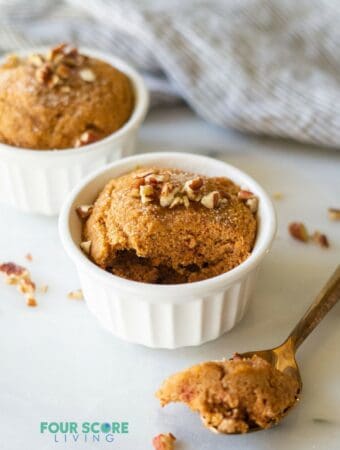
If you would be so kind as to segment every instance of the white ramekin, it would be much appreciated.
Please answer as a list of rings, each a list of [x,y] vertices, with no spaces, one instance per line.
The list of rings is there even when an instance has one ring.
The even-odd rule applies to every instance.
[[[131,154],[135,147],[137,133],[146,114],[149,102],[148,92],[141,76],[130,66],[116,57],[93,50],[81,49],[81,53],[106,61],[126,74],[132,82],[135,94],[135,106],[132,115],[126,124],[117,131],[102,140],[84,147],[59,150],[37,150],[25,149],[7,145],[0,143],[0,203],[6,203],[24,212],[48,215],[54,215],[59,213],[61,206],[67,195],[78,182],[86,175],[110,162]],[[17,53],[23,55],[43,49],[35,49]]]
[[[122,339],[150,347],[169,348],[198,345],[218,337],[231,328],[243,317],[248,301],[253,290],[258,268],[270,247],[276,231],[276,217],[272,203],[268,195],[252,178],[233,166],[211,158],[184,153],[149,153],[126,158],[94,173],[74,189],[62,209],[59,221],[60,234],[65,250],[76,265],[85,299],[90,310],[105,328]],[[148,284],[127,280],[111,274],[98,267],[86,257],[80,249],[82,225],[75,211],[76,207],[83,204],[91,204],[104,186],[110,179],[134,169],[138,165],[178,168],[210,176],[227,176],[241,186],[245,186],[259,197],[258,230],[255,246],[249,258],[239,266],[224,274],[202,281],[177,285],[164,285]]]

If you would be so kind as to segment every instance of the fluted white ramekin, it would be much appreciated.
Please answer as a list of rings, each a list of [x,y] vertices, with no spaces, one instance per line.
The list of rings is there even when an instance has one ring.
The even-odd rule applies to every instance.
[[[65,249],[77,267],[81,285],[88,307],[104,327],[115,335],[128,341],[152,347],[171,348],[198,345],[216,338],[233,327],[243,316],[254,287],[258,268],[270,247],[276,231],[276,217],[271,200],[264,190],[250,177],[235,167],[211,158],[184,153],[149,153],[126,158],[94,173],[74,189],[62,209],[59,221],[60,235]],[[111,179],[134,169],[138,165],[178,168],[210,176],[225,176],[242,186],[246,187],[259,197],[258,230],[254,249],[247,260],[229,272],[203,281],[177,285],[164,285],[148,284],[127,280],[111,274],[98,267],[86,257],[80,249],[82,225],[75,211],[77,206],[92,203],[106,183]]]
[[[115,160],[133,153],[135,146],[137,133],[143,121],[147,111],[149,100],[148,92],[141,76],[130,66],[116,57],[93,50],[81,49],[82,53],[105,61],[122,71],[130,78],[135,92],[135,108],[130,118],[118,131],[99,141],[83,147],[59,150],[37,150],[25,149],[7,145],[0,143],[0,203],[6,203],[24,212],[48,215],[54,215],[59,213],[61,206],[67,195],[72,189],[84,176],[101,167]],[[17,53],[23,55],[37,51],[37,49]]]

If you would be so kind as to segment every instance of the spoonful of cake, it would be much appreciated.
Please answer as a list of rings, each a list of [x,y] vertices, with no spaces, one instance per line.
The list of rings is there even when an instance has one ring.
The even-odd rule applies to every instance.
[[[298,401],[302,386],[299,370],[295,357],[295,353],[303,342],[335,304],[340,300],[340,265],[319,294],[316,299],[282,345],[267,350],[248,352],[241,354],[235,354],[230,360],[212,361],[199,364],[169,377],[156,394],[163,407],[171,402],[182,402],[186,404],[194,411],[199,412],[204,425],[212,431],[219,433],[232,434],[246,433],[269,428],[278,423]]]

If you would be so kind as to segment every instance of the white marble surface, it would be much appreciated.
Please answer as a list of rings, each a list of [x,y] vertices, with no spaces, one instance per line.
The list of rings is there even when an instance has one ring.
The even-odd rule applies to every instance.
[[[215,436],[201,427],[198,417],[181,405],[172,405],[162,410],[152,395],[165,376],[199,361],[229,356],[232,352],[266,347],[279,343],[291,329],[340,260],[340,224],[328,222],[326,210],[329,205],[340,205],[340,152],[245,136],[206,125],[183,107],[166,111],[155,111],[149,116],[140,136],[139,150],[183,149],[213,154],[247,171],[271,192],[280,191],[285,197],[277,204],[279,231],[273,249],[263,265],[256,291],[245,319],[231,333],[201,347],[169,351],[152,350],[124,343],[101,329],[82,301],[72,301],[66,298],[67,292],[79,287],[75,269],[60,246],[56,219],[27,216],[5,207],[0,208],[0,238],[1,260],[11,260],[28,264],[38,284],[49,284],[49,293],[39,297],[38,309],[26,308],[23,300],[12,287],[0,284],[0,450],[31,450],[115,448],[125,450],[151,450],[151,439],[156,433],[171,431],[179,438],[178,450],[279,450],[288,449],[311,450],[337,450],[340,444],[340,366],[339,353],[340,331],[340,304],[336,307],[307,341],[298,354],[304,385],[302,402],[280,426],[272,430],[245,436]],[[116,437],[114,443],[55,443],[50,436],[39,434],[40,421],[68,421],[130,421],[130,434]],[[326,250],[293,242],[286,233],[287,222],[295,219],[305,221],[310,227],[328,233],[332,247]],[[35,259],[30,263],[25,262],[24,255],[30,251]]]

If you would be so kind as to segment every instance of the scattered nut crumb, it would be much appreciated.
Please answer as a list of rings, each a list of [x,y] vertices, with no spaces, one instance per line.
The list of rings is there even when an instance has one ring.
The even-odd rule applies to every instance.
[[[0,272],[5,275],[5,282],[8,284],[17,286],[18,291],[25,295],[27,306],[37,306],[37,303],[35,299],[33,294],[35,293],[36,288],[35,284],[32,280],[29,271],[24,267],[19,265],[12,262],[0,264]],[[33,305],[34,301],[36,303]]]
[[[335,221],[340,220],[340,208],[329,208],[328,211],[328,216],[330,220]]]
[[[328,239],[326,235],[321,233],[318,231],[316,231],[312,236],[313,241],[321,247],[323,248],[327,248],[329,247],[329,243]]]
[[[152,442],[153,446],[155,450],[174,450],[174,443],[176,440],[175,436],[171,433],[166,433],[168,434],[160,434],[155,437],[154,438]]]
[[[305,243],[311,240],[315,243],[324,248],[329,248],[329,241],[326,235],[316,230],[312,235],[309,235],[305,225],[301,222],[294,222],[289,225],[289,231],[291,236],[295,239]]]
[[[72,291],[67,294],[68,299],[81,300],[85,297],[83,297],[83,293],[81,289],[77,289],[79,290]]]
[[[283,196],[284,195],[280,192],[276,192],[272,194],[272,197],[276,200],[282,200]]]
[[[30,254],[32,253],[27,253],[25,256],[26,259],[31,262],[33,259],[32,255]]]
[[[293,238],[302,242],[308,242],[309,238],[309,235],[305,226],[302,222],[293,222],[289,224],[289,232],[290,234]]]
[[[39,288],[39,292],[43,294],[47,293],[48,289],[48,285],[41,285]]]

